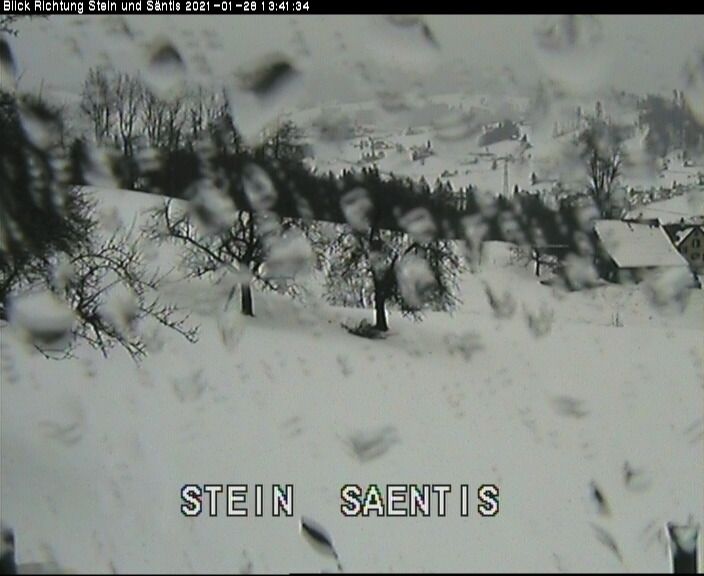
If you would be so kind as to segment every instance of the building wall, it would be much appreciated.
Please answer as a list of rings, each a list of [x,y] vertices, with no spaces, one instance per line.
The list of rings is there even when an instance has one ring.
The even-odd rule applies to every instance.
[[[678,248],[680,252],[695,270],[700,271],[704,271],[704,233],[701,228],[697,227],[689,234],[685,238],[679,245]]]

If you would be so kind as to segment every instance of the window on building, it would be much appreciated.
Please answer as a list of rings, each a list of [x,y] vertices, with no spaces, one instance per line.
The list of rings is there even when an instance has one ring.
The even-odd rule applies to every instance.
[[[695,247],[700,247],[700,240],[698,239],[694,239],[692,243],[692,246]]]

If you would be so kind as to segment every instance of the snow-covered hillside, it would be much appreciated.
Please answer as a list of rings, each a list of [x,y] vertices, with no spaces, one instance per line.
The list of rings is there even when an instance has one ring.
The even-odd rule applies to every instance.
[[[583,162],[576,163],[568,156],[579,125],[575,112],[578,108],[586,114],[594,108],[595,100],[586,98],[551,101],[548,113],[536,118],[527,99],[517,97],[500,99],[479,94],[455,92],[421,97],[416,94],[381,94],[377,99],[353,104],[339,104],[287,113],[287,117],[305,128],[314,145],[314,165],[321,171],[334,171],[375,164],[381,172],[401,174],[434,182],[438,179],[451,182],[454,188],[471,186],[496,194],[503,194],[505,183],[510,193],[516,184],[522,189],[536,191],[549,190],[559,181],[564,187],[578,190],[586,186],[587,176]],[[629,129],[622,144],[625,160],[621,169],[619,185],[639,191],[668,190],[700,184],[703,169],[701,160],[683,160],[681,150],[672,151],[664,158],[654,159],[645,152],[646,128],[638,128],[638,103],[607,98],[604,105],[606,119]],[[483,145],[480,140],[484,130],[507,119],[519,125],[520,137]],[[430,141],[432,155],[413,158],[413,149],[424,149]],[[377,146],[371,155],[370,142],[373,138]]]
[[[680,223],[693,224],[699,224],[704,223],[704,186],[699,186],[688,190],[684,193],[665,200],[658,201],[635,207],[628,213],[626,217],[641,219],[657,219],[662,224],[676,224]]]
[[[529,269],[488,257],[482,270],[462,277],[462,306],[452,315],[429,313],[421,324],[391,313],[391,334],[381,342],[358,338],[341,329],[341,322],[371,316],[369,311],[328,307],[314,293],[301,303],[271,294],[255,294],[256,318],[243,318],[212,285],[175,282],[168,293],[194,308],[202,335],[194,346],[163,330],[149,335],[150,356],[138,366],[118,349],[107,359],[82,346],[73,360],[49,361],[25,345],[13,325],[1,326],[2,519],[16,530],[19,562],[54,561],[73,571],[276,572],[335,570],[335,561],[317,553],[298,533],[300,516],[313,518],[332,534],[343,568],[352,571],[523,570],[666,571],[669,567],[663,528],[666,521],[703,523],[704,361],[702,355],[704,293],[693,289],[682,306],[654,308],[644,287],[606,287],[578,293],[560,293],[538,283]],[[265,508],[271,483],[294,483],[294,518],[183,517],[180,490],[187,483],[265,484]],[[346,518],[340,513],[340,487],[352,483],[451,483],[445,518]],[[104,190],[96,193],[106,219],[129,224],[138,211],[161,200],[145,195]],[[495,518],[481,518],[472,499],[469,518],[459,515],[459,484],[469,484],[472,497],[485,482],[500,487],[500,512]],[[492,309],[486,295],[487,285],[501,304]],[[167,267],[173,255],[163,251],[156,256]],[[595,487],[604,498],[601,507],[594,498]]]

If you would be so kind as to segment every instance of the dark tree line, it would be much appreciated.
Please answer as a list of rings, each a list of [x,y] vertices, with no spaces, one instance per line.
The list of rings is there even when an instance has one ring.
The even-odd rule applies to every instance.
[[[0,91],[0,316],[12,319],[14,301],[20,295],[37,291],[50,293],[76,318],[68,330],[73,338],[85,340],[105,354],[118,344],[136,359],[146,354],[146,345],[135,325],[142,321],[153,321],[177,331],[189,340],[195,341],[197,330],[186,323],[187,316],[170,304],[162,302],[159,293],[159,276],[147,269],[139,237],[128,231],[105,238],[98,231],[93,203],[75,184],[83,182],[84,155],[79,145],[66,150],[61,141],[62,121],[59,113],[43,102]],[[111,303],[111,294],[118,287],[128,294],[128,301],[107,313]],[[36,331],[30,335],[35,346],[44,351],[47,334],[41,335]]]
[[[648,129],[645,142],[648,152],[656,157],[664,157],[672,150],[677,149],[697,153],[704,153],[704,126],[693,113],[686,101],[681,91],[675,90],[671,99],[658,95],[649,95],[641,101],[638,120],[640,125]]]

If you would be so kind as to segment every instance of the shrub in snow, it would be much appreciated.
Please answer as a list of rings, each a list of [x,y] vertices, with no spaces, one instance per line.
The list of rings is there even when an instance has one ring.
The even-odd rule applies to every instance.
[[[362,337],[372,339],[379,339],[385,337],[386,331],[381,330],[365,319],[364,319],[355,325],[342,324],[345,329],[352,334]]]

